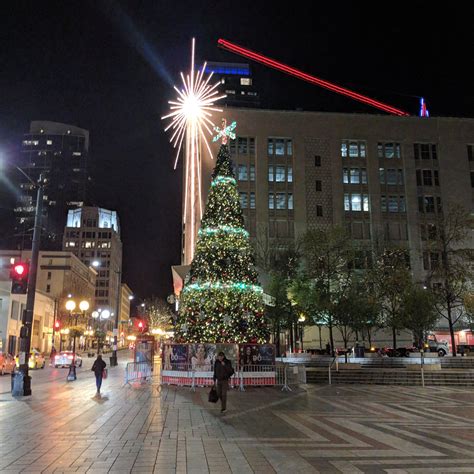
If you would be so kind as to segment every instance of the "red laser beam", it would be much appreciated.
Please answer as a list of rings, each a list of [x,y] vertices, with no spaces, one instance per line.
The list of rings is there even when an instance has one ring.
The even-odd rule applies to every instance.
[[[283,72],[287,74],[317,85],[337,93],[348,97],[394,115],[403,116],[407,116],[411,115],[406,112],[363,95],[303,72],[260,54],[230,42],[224,39],[218,39],[218,45],[222,48],[239,55],[250,59]]]

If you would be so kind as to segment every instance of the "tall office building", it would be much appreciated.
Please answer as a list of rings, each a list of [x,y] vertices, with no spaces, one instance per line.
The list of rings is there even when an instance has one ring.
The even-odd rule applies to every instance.
[[[30,132],[24,135],[21,148],[21,160],[20,165],[28,176],[36,183],[42,172],[47,179],[44,197],[42,248],[57,250],[61,249],[63,231],[68,210],[86,204],[89,197],[91,181],[88,163],[89,131],[70,125],[47,121],[32,121],[30,127]],[[36,190],[31,182],[21,176],[20,189],[20,194],[15,210],[16,221],[15,236],[16,246],[20,248],[30,248],[36,203]]]
[[[205,71],[208,74],[213,73],[213,77],[212,81],[215,82],[216,77],[221,83],[219,90],[228,96],[219,102],[229,106],[242,107],[259,107],[259,95],[253,84],[253,79],[251,69],[249,64],[241,63],[215,62],[208,62]]]
[[[340,225],[346,228],[360,249],[357,264],[364,268],[369,262],[371,249],[383,242],[409,249],[412,273],[417,281],[425,281],[427,274],[439,258],[430,248],[430,241],[436,230],[436,218],[453,202],[474,212],[474,119],[435,117],[428,118],[373,115],[227,108],[224,112],[227,122],[237,121],[237,138],[229,144],[235,169],[246,226],[258,250],[274,249],[303,235],[308,228]],[[204,158],[202,192],[207,193],[210,183],[210,176],[216,161]],[[217,115],[214,119],[218,124],[222,116]],[[216,157],[218,144],[212,149]]]
[[[63,241],[63,250],[72,252],[87,266],[92,265],[98,272],[96,280],[95,301],[96,308],[108,309],[114,313],[118,306],[120,311],[122,258],[122,243],[120,237],[120,227],[117,212],[96,207],[83,207],[68,211],[67,220]]]

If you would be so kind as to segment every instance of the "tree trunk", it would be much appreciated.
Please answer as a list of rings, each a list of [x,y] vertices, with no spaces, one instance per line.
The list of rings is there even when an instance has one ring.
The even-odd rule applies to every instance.
[[[276,326],[276,336],[275,340],[277,356],[280,357],[281,355],[280,333],[280,323],[278,319]]]
[[[322,329],[321,325],[318,325],[319,333],[319,340],[320,348],[322,351],[322,337],[321,333]]]
[[[292,325],[290,321],[289,334],[290,344],[290,351],[294,352],[293,334]]]
[[[367,334],[368,338],[369,346],[372,347],[372,340],[370,328],[367,328]]]
[[[330,336],[330,339],[331,353],[334,358],[335,352],[334,342],[333,335],[333,330],[332,319],[330,319],[328,325],[329,332]]]
[[[299,334],[298,327],[298,323],[299,322],[295,321],[293,323],[294,332],[295,348],[295,350],[297,345],[298,345],[298,349],[301,349],[299,344],[297,344],[297,341],[299,341]],[[296,353],[296,350],[295,351]]]
[[[447,309],[448,311],[448,320],[450,333],[451,339],[452,356],[456,358],[456,346],[455,342],[454,325],[452,321],[451,308],[449,304],[448,305]]]
[[[393,345],[393,349],[396,350],[397,348],[397,339],[396,328],[394,327],[392,327],[392,331]]]

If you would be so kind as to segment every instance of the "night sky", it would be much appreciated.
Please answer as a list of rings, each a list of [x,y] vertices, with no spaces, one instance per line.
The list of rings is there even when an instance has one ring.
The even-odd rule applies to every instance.
[[[281,8],[268,1],[129,1],[25,1],[2,2],[0,17],[0,149],[17,156],[22,137],[32,120],[48,120],[74,124],[91,132],[90,156],[94,166],[96,204],[119,211],[124,245],[124,280],[139,297],[171,293],[170,265],[180,263],[180,171],[172,171],[173,153],[160,120],[174,94],[172,84],[178,81],[179,72],[188,69],[191,37],[196,36],[198,59],[237,62],[245,60],[217,48],[217,40],[221,37],[415,114],[418,110],[418,96],[425,96],[432,116],[474,116],[473,73],[474,4],[457,9],[458,2],[442,2],[438,8],[431,2],[382,2],[378,9],[360,2],[286,2]],[[360,104],[259,65],[252,65],[255,84],[261,95],[262,107],[273,108],[372,113],[376,112]]]

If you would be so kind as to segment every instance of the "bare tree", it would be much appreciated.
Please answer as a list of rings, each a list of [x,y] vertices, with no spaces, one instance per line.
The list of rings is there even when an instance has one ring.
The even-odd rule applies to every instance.
[[[435,236],[428,247],[430,252],[431,269],[427,279],[435,296],[436,308],[439,314],[448,321],[451,339],[452,353],[456,357],[456,347],[454,333],[454,328],[456,324],[464,314],[464,297],[469,290],[472,283],[473,275],[472,265],[474,260],[472,251],[468,246],[467,242],[472,225],[472,218],[469,212],[461,206],[456,204],[450,204],[444,212],[438,214],[436,222]]]
[[[165,301],[154,296],[144,301],[146,314],[147,324],[150,330],[159,328],[163,330],[167,330],[171,329],[172,325],[172,317],[173,315],[169,305]]]

